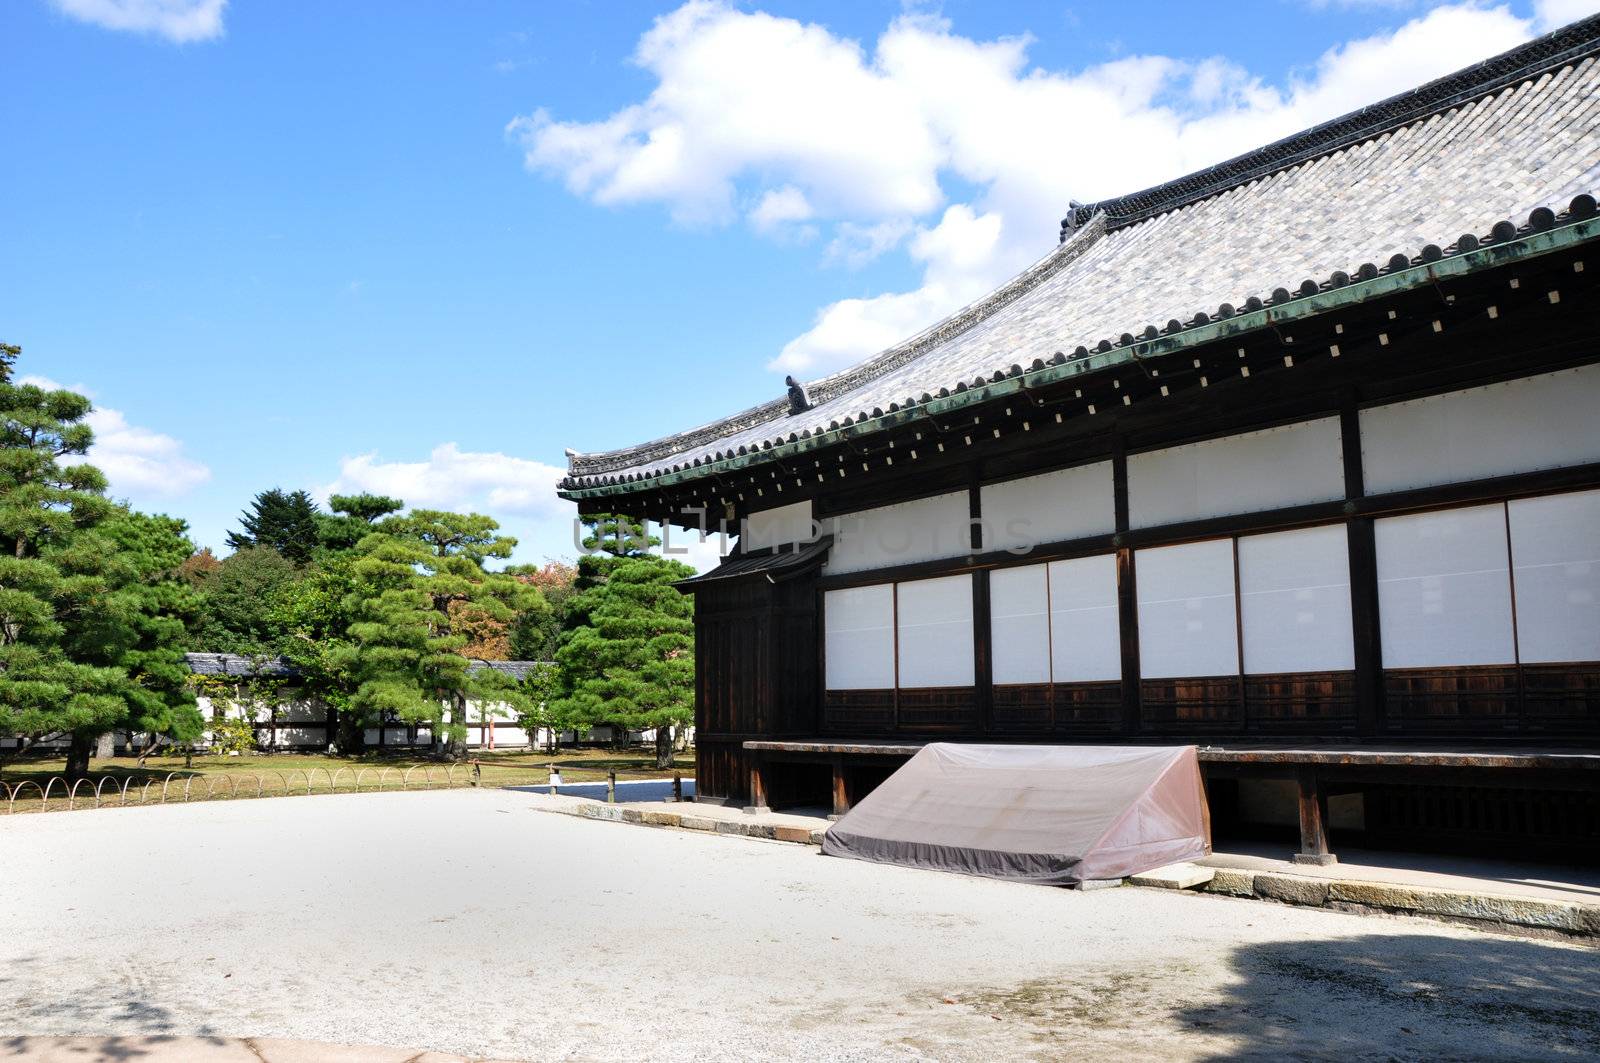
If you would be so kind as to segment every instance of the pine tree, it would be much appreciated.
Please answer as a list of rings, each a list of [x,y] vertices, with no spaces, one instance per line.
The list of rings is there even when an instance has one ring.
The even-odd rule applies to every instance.
[[[73,392],[12,383],[17,347],[0,345],[0,620],[0,732],[24,739],[24,747],[48,735],[69,734],[68,776],[85,774],[96,736],[126,725],[178,735],[194,730],[198,717],[176,671],[184,634],[175,568],[193,551],[178,521],[135,516],[105,499],[105,476],[82,460],[94,439],[85,420],[92,407],[86,398]]]
[[[323,549],[337,552],[351,550],[384,519],[403,510],[404,502],[393,497],[368,494],[332,495],[328,501],[332,514],[321,514],[317,516],[318,539]]]
[[[228,533],[226,540],[228,546],[235,551],[256,547],[269,547],[299,566],[310,560],[319,543],[318,507],[309,494],[302,490],[286,492],[278,488],[260,492],[240,517],[241,531]]]
[[[469,640],[451,612],[469,606],[474,616],[508,624],[518,612],[538,607],[539,593],[508,575],[485,570],[485,560],[508,557],[516,540],[499,535],[497,522],[482,515],[421,510],[387,521],[360,542],[352,568],[355,588],[346,601],[350,640],[344,659],[334,662],[356,681],[349,708],[366,725],[380,725],[386,716],[411,724],[425,724],[451,748],[465,739],[466,702],[503,705],[514,714],[530,709],[526,694],[511,679],[492,669],[472,670],[464,653]]]
[[[188,646],[188,626],[197,621],[203,599],[182,577],[178,568],[194,551],[183,520],[122,509],[101,525],[46,555],[60,570],[75,577],[74,588],[58,602],[58,613],[64,625],[63,646],[76,659],[119,668],[128,680],[121,692],[125,713],[115,726],[156,741],[185,742],[197,738],[205,728],[190,687],[184,653]]]
[[[675,582],[695,575],[691,566],[647,553],[652,542],[637,519],[604,513],[584,519],[591,531],[584,544],[597,552],[580,559],[579,591],[568,605],[575,626],[565,637],[557,654],[562,692],[551,708],[562,718],[608,724],[625,729],[655,729],[658,768],[672,766],[674,728],[692,723],[694,673],[693,600],[676,589]]]

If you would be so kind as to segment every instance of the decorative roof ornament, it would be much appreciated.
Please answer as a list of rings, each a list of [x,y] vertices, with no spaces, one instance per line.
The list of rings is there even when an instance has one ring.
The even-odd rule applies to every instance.
[[[1069,213],[1061,220],[1059,243],[1064,243],[1081,227],[1090,220],[1094,213],[1093,207],[1074,200],[1069,200]]]
[[[790,416],[802,413],[812,408],[812,404],[808,395],[806,388],[791,375],[784,378],[788,389],[789,412]]]

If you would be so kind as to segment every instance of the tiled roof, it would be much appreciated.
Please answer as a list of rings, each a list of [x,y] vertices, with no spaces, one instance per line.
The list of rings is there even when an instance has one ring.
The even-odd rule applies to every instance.
[[[779,548],[759,553],[741,554],[726,558],[715,568],[698,576],[680,581],[677,587],[692,590],[708,584],[759,576],[779,581],[808,571],[821,565],[832,542],[832,536],[824,535],[809,543],[798,544],[793,548]]]
[[[228,653],[196,653],[185,653],[185,663],[192,674],[244,677],[292,677],[300,674],[294,666],[281,657],[259,657]],[[545,662],[523,661],[492,661],[472,660],[469,665],[469,671],[489,668],[512,677],[519,682],[534,672],[537,667]]]
[[[1218,319],[1296,300],[1593,216],[1600,173],[1600,17],[1594,17],[1427,86],[1177,181],[1072,213],[1065,241],[1039,262],[978,303],[861,365],[808,385],[814,407],[793,417],[783,397],[716,423],[621,451],[571,455],[562,494],[625,490],[666,474],[691,475],[798,441],[878,418],[997,380],[1161,337],[1199,330]]]
[[[283,677],[298,675],[296,669],[281,657],[260,657],[228,653],[195,653],[185,653],[185,663],[192,674],[246,677],[264,676]]]
[[[506,675],[519,682],[529,677],[542,665],[546,665],[550,662],[526,661],[493,661],[473,660],[469,667],[470,672],[484,668],[488,668]]]

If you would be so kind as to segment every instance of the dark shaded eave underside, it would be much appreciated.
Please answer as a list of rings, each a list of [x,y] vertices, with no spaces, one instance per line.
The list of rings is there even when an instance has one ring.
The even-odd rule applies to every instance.
[[[1583,244],[1600,237],[1600,219],[1591,214],[1583,219],[1323,291],[1108,350],[1095,351],[1066,362],[1022,371],[973,387],[962,385],[955,392],[872,418],[752,452],[617,483],[561,486],[557,494],[570,501],[626,498],[811,453],[911,423],[965,409],[1023,391],[1102,372],[1346,308]]]

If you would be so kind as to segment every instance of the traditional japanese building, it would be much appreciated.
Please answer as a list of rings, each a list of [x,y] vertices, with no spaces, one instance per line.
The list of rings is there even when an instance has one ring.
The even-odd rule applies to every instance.
[[[991,295],[869,361],[712,424],[624,450],[574,455],[559,491],[586,512],[628,512],[689,529],[706,513],[742,534],[735,554],[683,588],[696,596],[698,793],[747,805],[830,799],[842,809],[927,740],[1198,743],[1219,827],[1298,821],[1304,858],[1327,859],[1330,803],[1334,834],[1369,844],[1513,845],[1594,856],[1600,831],[1600,225],[1600,17],[1216,166],[1124,197],[1070,208],[1055,249]]]

